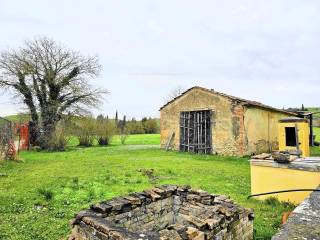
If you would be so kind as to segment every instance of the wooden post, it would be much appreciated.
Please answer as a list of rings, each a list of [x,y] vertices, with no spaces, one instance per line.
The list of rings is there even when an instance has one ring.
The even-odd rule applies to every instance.
[[[295,124],[295,132],[296,142],[296,146],[297,152],[300,152],[299,138],[298,134],[299,134],[298,126],[299,125]]]
[[[187,139],[188,145],[187,143],[188,153],[190,150],[190,111],[188,114],[188,122],[187,120],[188,124]]]
[[[207,137],[208,139],[207,134],[207,112],[205,112],[204,121],[204,132],[205,136],[204,141],[205,153],[207,153]]]
[[[309,138],[310,140],[309,144],[310,146],[314,146],[313,130],[313,114],[312,112],[309,116],[309,120],[310,120],[309,124],[310,130],[310,134]]]

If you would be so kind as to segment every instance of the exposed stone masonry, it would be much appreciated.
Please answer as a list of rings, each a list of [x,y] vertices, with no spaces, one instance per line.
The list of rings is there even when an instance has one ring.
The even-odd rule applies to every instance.
[[[187,186],[164,185],[138,193],[134,193],[127,196],[116,198],[93,205],[89,210],[85,210],[78,213],[72,221],[73,231],[69,239],[112,240],[120,240],[124,239],[129,240],[137,239],[142,240],[169,240],[173,239],[178,240],[190,239],[199,240],[221,239],[222,240],[246,240],[253,239],[253,214],[252,210],[244,208],[236,204],[226,196],[210,194],[201,190],[195,190]]]
[[[299,240],[313,240],[320,239],[320,192],[313,192],[310,196],[303,201],[293,212],[286,223],[282,226],[280,231],[274,236],[273,236],[272,240],[292,240],[290,239]],[[320,190],[320,186],[318,189]]]

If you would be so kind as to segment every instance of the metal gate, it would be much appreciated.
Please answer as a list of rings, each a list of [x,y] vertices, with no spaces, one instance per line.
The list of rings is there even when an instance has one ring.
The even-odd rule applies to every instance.
[[[212,153],[212,139],[211,124],[211,120],[212,112],[209,110],[203,110],[201,111],[188,111],[180,113],[180,151],[198,153],[203,153],[207,154]]]

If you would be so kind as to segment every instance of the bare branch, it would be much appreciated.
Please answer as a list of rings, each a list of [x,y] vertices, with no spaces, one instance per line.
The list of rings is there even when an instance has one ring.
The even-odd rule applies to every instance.
[[[0,72],[3,76],[0,80],[0,88],[7,89],[11,89],[22,96],[31,113],[33,121],[41,120],[38,127],[50,132],[57,121],[61,118],[62,114],[68,111],[72,111],[76,112],[88,110],[93,107],[97,107],[107,91],[99,89],[95,89],[88,83],[90,79],[96,78],[102,69],[96,56],[83,56],[79,52],[70,50],[63,47],[51,39],[43,37],[32,41],[26,41],[24,46],[16,50],[11,50],[3,51],[0,56]]]

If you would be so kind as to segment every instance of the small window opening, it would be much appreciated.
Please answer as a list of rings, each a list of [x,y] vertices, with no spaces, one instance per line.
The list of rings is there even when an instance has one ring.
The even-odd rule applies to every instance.
[[[295,127],[285,127],[286,142],[286,146],[296,146],[296,134]]]

